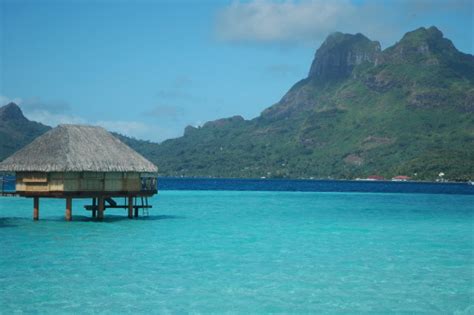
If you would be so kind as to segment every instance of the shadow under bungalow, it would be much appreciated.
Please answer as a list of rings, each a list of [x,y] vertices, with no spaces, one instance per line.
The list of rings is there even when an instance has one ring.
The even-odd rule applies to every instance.
[[[121,208],[128,209],[128,218],[138,217],[138,210],[151,208],[147,198],[157,193],[156,179],[158,168],[152,163],[132,149],[101,127],[77,125],[59,125],[38,138],[0,163],[0,172],[14,173],[16,177],[16,193],[20,196],[33,198],[33,219],[38,221],[40,210],[40,198],[62,198],[66,199],[65,212],[65,219],[69,221],[72,217],[72,198],[90,198],[93,204],[85,206],[86,210],[91,210],[93,218],[103,219],[105,209],[110,208]],[[114,198],[123,197],[126,202],[120,206]]]

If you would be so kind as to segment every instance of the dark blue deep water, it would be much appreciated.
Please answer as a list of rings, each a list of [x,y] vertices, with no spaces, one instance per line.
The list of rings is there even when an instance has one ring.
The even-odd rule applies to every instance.
[[[276,179],[222,179],[200,178],[158,178],[158,190],[216,190],[239,191],[288,191],[311,192],[369,192],[392,193],[458,194],[474,194],[474,186],[466,183],[443,183],[419,182],[368,181],[332,180],[298,180]]]

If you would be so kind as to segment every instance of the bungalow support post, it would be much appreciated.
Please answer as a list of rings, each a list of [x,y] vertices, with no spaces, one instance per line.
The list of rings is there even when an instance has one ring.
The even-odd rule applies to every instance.
[[[98,214],[97,218],[100,220],[102,220],[104,217],[104,197],[102,196],[98,198]]]
[[[71,221],[72,219],[72,199],[71,197],[67,197],[66,200],[66,207],[65,220],[67,221]]]
[[[137,218],[138,218],[139,214],[139,208],[138,207],[134,207],[134,217]],[[138,204],[138,202],[135,203]]]
[[[92,218],[96,218],[97,216],[97,198],[92,198]]]
[[[39,220],[39,197],[34,197],[33,200],[34,205],[33,214],[33,220]]]
[[[128,196],[128,218],[132,219],[133,217],[133,198],[132,196]]]

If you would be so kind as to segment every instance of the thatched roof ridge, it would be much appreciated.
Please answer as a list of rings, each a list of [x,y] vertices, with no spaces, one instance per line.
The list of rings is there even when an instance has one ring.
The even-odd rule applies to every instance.
[[[158,172],[156,166],[101,127],[81,125],[61,125],[47,132],[0,163],[0,171],[15,172],[27,171],[48,172],[132,172]]]

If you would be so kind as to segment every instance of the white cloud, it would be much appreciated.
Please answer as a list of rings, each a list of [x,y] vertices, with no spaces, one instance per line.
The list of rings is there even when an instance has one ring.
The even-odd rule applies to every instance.
[[[61,111],[68,111],[70,106],[62,102],[46,103],[42,102],[38,99],[21,101],[23,100],[19,98],[11,99],[4,96],[0,96],[0,106],[7,104],[12,101],[20,105],[26,117],[30,120],[54,127],[60,124],[84,124],[101,126],[110,131],[116,132],[124,135],[146,140],[159,141],[164,140],[163,135],[168,136],[167,130],[162,130],[144,123],[135,121],[114,121],[110,120],[92,121],[83,117],[71,114],[61,113]]]
[[[11,98],[0,94],[0,106],[2,106],[12,102],[20,106],[25,115],[28,119],[42,123],[46,125],[55,126],[59,124],[82,124],[86,123],[86,120],[80,117],[63,113],[70,109],[69,105],[65,102],[61,101],[45,102],[37,97],[24,99],[19,97]]]
[[[25,113],[25,115],[28,119],[39,122],[54,127],[60,124],[83,124],[100,126],[109,131],[120,133],[120,134],[141,139],[155,141],[160,141],[166,139],[162,136],[168,136],[168,131],[137,121],[117,121],[109,120],[91,121],[79,116],[60,114],[54,114],[45,110],[37,110]]]
[[[25,116],[29,119],[35,121],[40,122],[46,125],[52,126],[56,126],[60,124],[86,124],[87,122],[86,120],[78,116],[63,114],[55,114],[50,112],[46,110],[35,110],[31,111],[25,111]]]
[[[142,135],[146,135],[151,129],[145,124],[140,122],[134,121],[98,121],[93,124],[102,127],[110,131],[116,132],[122,134],[134,137],[141,138]]]
[[[435,25],[442,28],[447,27],[440,18],[447,14],[454,15],[467,14],[473,16],[473,0],[403,0],[391,2],[368,0],[358,3],[348,0],[336,0],[332,1],[320,0],[285,0],[279,1],[261,0],[240,1],[236,0],[221,9],[216,15],[216,33],[219,39],[232,42],[273,43],[297,43],[306,42],[313,45],[317,42],[325,39],[328,34],[337,31],[352,33],[362,33],[374,40],[380,40],[383,46],[391,45],[406,32],[418,27]],[[473,31],[465,30],[460,23],[458,29],[469,36]]]
[[[196,122],[189,124],[192,126],[196,128],[202,127],[203,126],[205,122],[198,120],[200,121],[194,121]]]
[[[292,1],[274,2],[267,0],[256,0],[248,2],[234,2],[229,6],[222,9],[217,15],[217,34],[222,40],[237,41],[278,42],[292,41],[321,38],[338,29],[339,23],[357,12],[355,6],[346,0],[340,1],[306,0],[298,2]]]
[[[38,97],[33,97],[22,100],[21,107],[26,111],[47,111],[57,113],[62,112],[60,113],[66,112],[70,110],[70,106],[67,102],[60,100],[51,100],[45,101]]]
[[[0,95],[0,106],[3,106],[8,104],[12,102],[18,105],[20,105],[22,103],[22,99],[20,98],[14,98],[12,99],[6,96],[2,95]]]
[[[179,117],[183,115],[185,111],[182,107],[178,106],[170,105],[157,105],[149,110],[144,112],[144,115],[158,119],[163,120],[170,120],[170,119],[174,121],[178,120]]]
[[[172,128],[168,128],[159,124],[148,124],[136,121],[98,121],[93,123],[93,125],[97,125],[103,127],[108,130],[114,132],[131,137],[142,140],[147,140],[156,142],[160,142],[164,140],[177,137],[183,135],[181,130],[179,134]]]

